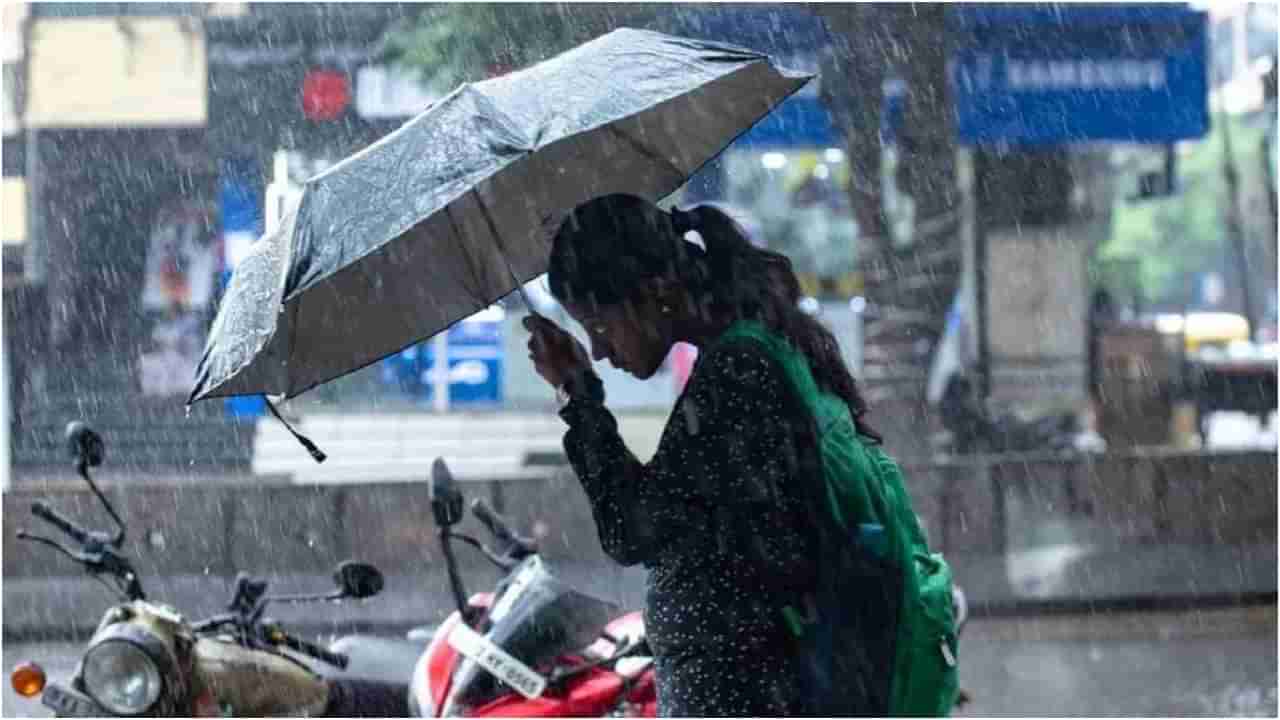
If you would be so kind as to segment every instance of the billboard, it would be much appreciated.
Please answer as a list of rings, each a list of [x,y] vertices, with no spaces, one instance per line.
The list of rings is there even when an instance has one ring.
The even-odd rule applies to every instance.
[[[949,8],[948,23],[955,39],[951,79],[960,141],[969,144],[1001,143],[1024,146],[1046,146],[1092,141],[1162,143],[1201,137],[1209,130],[1207,32],[1206,15],[1179,4],[1054,5],[956,5]]]

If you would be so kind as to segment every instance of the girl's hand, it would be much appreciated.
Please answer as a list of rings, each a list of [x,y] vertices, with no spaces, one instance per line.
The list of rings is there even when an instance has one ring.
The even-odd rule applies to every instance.
[[[578,340],[551,321],[539,315],[528,315],[523,320],[523,325],[532,334],[528,344],[531,359],[538,374],[556,389],[561,388],[571,375],[581,370],[590,368],[591,362],[585,348]]]

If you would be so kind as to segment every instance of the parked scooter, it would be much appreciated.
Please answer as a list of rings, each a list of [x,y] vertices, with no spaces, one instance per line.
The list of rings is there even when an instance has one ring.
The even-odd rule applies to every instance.
[[[451,529],[462,519],[464,500],[443,460],[437,459],[432,470],[431,503],[457,608],[439,628],[414,669],[410,684],[410,705],[414,715],[424,717],[556,717],[655,716],[656,691],[652,658],[640,612],[622,613],[616,605],[573,590],[557,578],[552,568],[539,556],[535,541],[519,535],[480,498],[472,501],[471,511],[493,535],[496,549]],[[507,574],[493,592],[466,597],[451,544],[456,539],[473,546]]]
[[[117,593],[122,602],[107,610],[71,678],[47,683],[43,669],[34,662],[23,662],[11,672],[12,687],[22,696],[39,699],[61,717],[139,716],[404,716],[407,712],[408,684],[345,677],[325,678],[312,664],[318,662],[339,670],[348,666],[349,656],[295,637],[264,615],[271,603],[302,603],[370,598],[381,591],[384,579],[376,567],[358,562],[342,562],[333,574],[337,589],[325,594],[268,596],[268,582],[240,573],[227,612],[193,623],[172,607],[149,600],[128,557],[120,551],[126,536],[126,525],[89,475],[89,469],[103,463],[103,439],[82,423],[69,424],[66,437],[78,471],[118,526],[115,532],[84,529],[43,502],[33,503],[32,513],[71,538],[70,547],[54,539],[20,531],[18,538],[48,545],[73,560]]]

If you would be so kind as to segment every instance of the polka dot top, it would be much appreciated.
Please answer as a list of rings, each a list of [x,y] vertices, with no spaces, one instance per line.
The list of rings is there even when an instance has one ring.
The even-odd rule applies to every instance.
[[[806,438],[812,437],[811,423],[792,414],[787,379],[763,350],[747,339],[720,344],[700,357],[683,394],[676,403],[652,461],[643,464],[625,447],[612,414],[603,406],[603,385],[593,372],[581,375],[570,383],[570,400],[560,413],[569,426],[564,441],[565,451],[590,501],[603,550],[622,565],[642,564],[649,569],[646,622],[654,652],[667,656],[775,647],[782,628],[780,606],[793,603],[814,584],[816,541],[797,484],[814,474],[802,471]]]

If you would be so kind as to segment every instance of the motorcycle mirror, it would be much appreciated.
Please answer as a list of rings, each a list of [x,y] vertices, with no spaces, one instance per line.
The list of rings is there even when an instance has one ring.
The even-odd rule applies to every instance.
[[[65,431],[66,442],[71,455],[79,462],[89,467],[96,467],[103,463],[105,447],[102,437],[80,421],[74,421],[69,423]]]
[[[118,526],[118,531],[110,541],[112,545],[118,548],[122,545],[126,535],[126,526],[111,504],[93,481],[88,471],[88,467],[96,467],[102,464],[105,452],[105,446],[102,438],[82,421],[73,421],[66,426],[65,437],[69,451],[76,460],[78,471]]]
[[[384,578],[381,572],[373,565],[354,561],[346,561],[338,565],[333,574],[335,583],[340,589],[344,597],[363,599],[377,595],[384,588]]]
[[[463,514],[463,496],[456,486],[455,481],[443,458],[437,458],[433,463],[429,489],[433,513],[436,523],[442,527],[450,527],[461,521]]]

